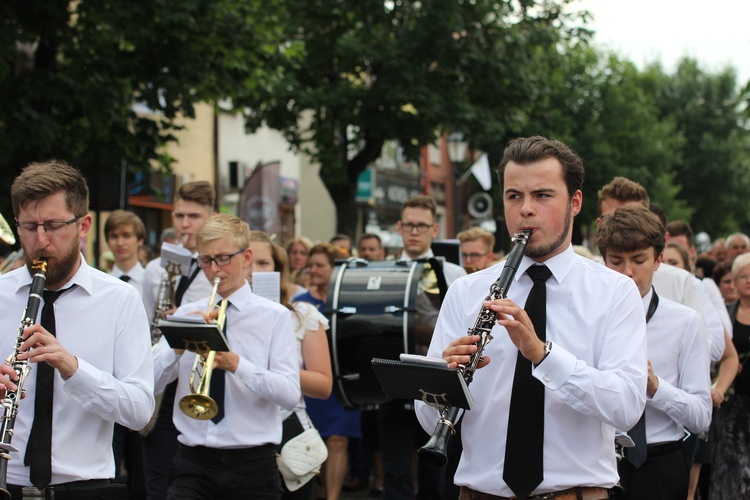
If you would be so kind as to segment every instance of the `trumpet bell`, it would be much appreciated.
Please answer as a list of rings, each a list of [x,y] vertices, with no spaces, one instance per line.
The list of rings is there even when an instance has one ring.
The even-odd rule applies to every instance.
[[[179,406],[181,411],[190,417],[199,420],[207,420],[211,419],[217,415],[219,410],[218,405],[214,399],[209,396],[201,394],[190,394],[180,399]]]

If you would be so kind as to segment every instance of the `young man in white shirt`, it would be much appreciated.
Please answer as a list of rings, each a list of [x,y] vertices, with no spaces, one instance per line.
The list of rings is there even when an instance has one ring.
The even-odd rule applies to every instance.
[[[114,256],[114,266],[109,274],[118,278],[132,285],[142,296],[145,276],[145,270],[138,258],[140,248],[144,242],[146,232],[144,223],[135,213],[125,210],[115,210],[110,215],[105,223],[104,232],[108,245]]]
[[[510,497],[546,494],[591,500],[607,499],[618,478],[613,442],[616,428],[630,428],[637,422],[645,406],[647,370],[645,319],[639,293],[633,281],[573,252],[571,243],[574,217],[582,207],[583,161],[563,143],[538,136],[513,140],[507,146],[499,168],[506,223],[510,234],[530,231],[530,239],[506,297],[484,303],[492,284],[500,277],[504,262],[453,282],[442,305],[427,356],[445,359],[450,366],[466,365],[477,350],[478,335],[465,335],[484,307],[497,314],[497,322],[469,388],[476,406],[463,414],[461,423],[463,450],[454,480],[461,488],[460,499],[484,498],[488,495]],[[509,428],[516,392],[513,388],[516,375],[528,382],[525,386],[542,392],[541,408],[533,414],[523,408],[521,418],[542,426],[541,430],[520,433]],[[547,267],[551,275],[546,282],[546,328],[538,333],[523,306],[532,288],[531,267]],[[419,401],[416,410],[423,428],[432,434],[439,417],[438,410]],[[527,452],[530,440],[537,440],[538,452],[524,459],[514,454]],[[535,473],[518,484],[523,473],[513,471],[514,466],[519,471],[536,469]],[[516,371],[516,364],[527,367],[533,379],[528,381],[526,370]],[[520,437],[522,447],[508,445]]]
[[[105,223],[104,232],[107,243],[115,259],[113,267],[109,274],[135,287],[142,298],[145,270],[139,260],[139,251],[144,242],[146,232],[145,225],[137,214],[126,210],[115,210],[110,215]],[[142,438],[137,431],[116,424],[114,431],[113,449],[115,458],[116,474],[115,482],[124,483],[125,479],[121,473],[123,460],[127,473],[127,479],[129,494],[141,498],[145,497],[145,481],[143,469],[143,461]]]
[[[148,500],[163,500],[166,496],[172,460],[177,448],[177,432],[172,421],[172,406],[176,384],[171,384],[158,393],[157,413],[153,428],[143,439],[145,470]],[[172,218],[177,241],[192,253],[194,259],[198,257],[195,235],[208,218],[214,213],[215,193],[211,184],[205,181],[196,181],[181,185],[175,195]],[[167,298],[177,307],[184,303],[192,302],[209,296],[212,286],[195,261],[191,266],[187,276],[179,276],[174,283],[174,295]],[[143,291],[143,301],[147,312],[153,320],[159,301],[160,286],[167,272],[161,266],[160,257],[151,261],[146,267],[146,278]],[[172,311],[163,311],[164,315]]]
[[[7,334],[0,337],[0,351],[9,355],[18,349],[17,363],[28,362],[32,370],[23,382],[24,399],[16,392],[18,409],[12,434],[12,445],[20,451],[11,451],[7,469],[7,486],[13,498],[22,498],[22,487],[32,487],[40,498],[64,497],[71,498],[113,498],[124,493],[123,486],[109,484],[115,473],[112,445],[113,423],[136,429],[145,426],[154,409],[153,374],[147,319],[139,296],[134,288],[88,265],[80,252],[80,242],[91,228],[86,181],[79,171],[60,161],[31,164],[16,178],[11,188],[11,197],[21,244],[25,254],[26,266],[0,276],[0,300],[7,314],[0,315],[0,328]],[[41,301],[39,317],[30,317],[31,326],[22,330],[22,339],[8,333],[20,330],[17,314],[34,299]],[[35,262],[46,260],[46,286],[41,298],[29,296]],[[0,396],[6,397],[6,389],[19,392],[17,372],[9,364],[1,364]]]
[[[646,208],[639,205],[620,207],[612,213],[601,218],[597,235],[597,243],[606,266],[633,279],[641,293],[647,322],[648,364],[647,403],[644,415],[646,453],[638,461],[633,455],[635,448],[626,448],[625,457],[617,463],[623,490],[617,498],[632,499],[682,499],[687,497],[688,479],[681,450],[685,427],[693,434],[699,434],[708,428],[711,420],[712,403],[706,326],[696,311],[658,295],[652,285],[654,272],[659,268],[665,243],[665,230],[659,219]]]
[[[224,326],[230,351],[216,353],[210,393],[219,406],[219,416],[206,420],[196,420],[182,412],[179,405],[180,399],[192,393],[190,377],[196,353],[171,349],[163,337],[153,352],[157,391],[173,380],[178,382],[173,411],[174,422],[179,432],[179,444],[169,485],[168,499],[191,498],[217,499],[253,497],[259,499],[279,499],[280,489],[275,446],[281,441],[282,429],[280,407],[291,411],[301,398],[298,360],[291,312],[282,305],[253,294],[245,278],[252,259],[249,226],[235,216],[219,213],[209,219],[197,233],[200,266],[208,279],[221,278],[217,295],[228,302]],[[208,313],[209,296],[201,300],[181,306],[175,314]],[[220,376],[224,379],[223,401],[213,392]]]

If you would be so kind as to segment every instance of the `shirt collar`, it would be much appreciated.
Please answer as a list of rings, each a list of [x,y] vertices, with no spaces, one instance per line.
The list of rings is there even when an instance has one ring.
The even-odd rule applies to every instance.
[[[237,290],[229,296],[227,298],[232,305],[240,311],[249,305],[254,295],[247,281],[245,281],[244,285]]]
[[[399,261],[403,261],[408,262],[415,260],[422,259],[428,259],[434,257],[434,253],[430,248],[427,252],[419,256],[415,259],[413,259],[404,251],[402,251]]]
[[[136,263],[129,271],[125,271],[119,268],[115,263],[110,274],[115,277],[119,277],[122,275],[127,275],[132,278],[136,279],[144,274],[145,270],[139,261],[136,261]]]
[[[567,249],[561,253],[548,259],[542,263],[538,263],[532,259],[526,256],[523,257],[521,262],[518,267],[514,280],[518,280],[521,276],[525,274],[527,269],[534,264],[544,264],[551,270],[552,276],[560,284],[571,271],[577,257],[571,244]]]

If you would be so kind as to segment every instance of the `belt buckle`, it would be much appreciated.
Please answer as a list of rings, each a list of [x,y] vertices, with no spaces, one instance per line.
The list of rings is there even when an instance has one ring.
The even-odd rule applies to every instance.
[[[33,486],[22,487],[22,496],[23,500],[48,500],[54,500],[55,497],[53,488],[49,488],[39,489]],[[49,496],[46,494],[49,493]]]

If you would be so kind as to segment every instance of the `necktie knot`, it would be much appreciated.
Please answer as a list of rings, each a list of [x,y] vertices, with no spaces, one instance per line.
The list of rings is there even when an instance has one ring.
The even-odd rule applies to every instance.
[[[125,274],[124,274],[120,276],[119,279],[127,283],[127,281],[128,283],[131,279],[132,278]]]
[[[43,293],[43,297],[45,304],[53,304],[64,292],[68,291],[71,287],[56,291],[44,290]]]
[[[539,281],[545,282],[551,277],[552,273],[550,269],[545,265],[533,265],[527,269],[526,273],[534,282]]]

